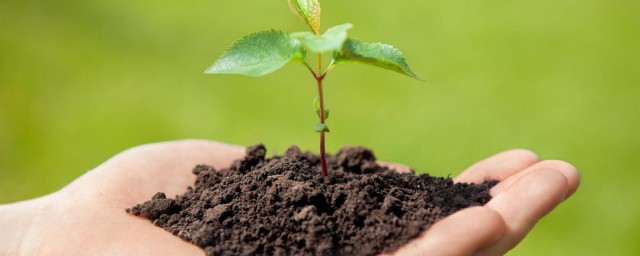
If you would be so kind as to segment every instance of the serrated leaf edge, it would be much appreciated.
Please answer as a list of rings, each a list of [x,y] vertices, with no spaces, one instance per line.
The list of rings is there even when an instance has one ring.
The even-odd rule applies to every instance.
[[[247,34],[243,36],[237,40],[220,55],[213,64],[208,67],[204,72],[206,74],[235,74],[247,76],[252,77],[258,77],[275,71],[285,66],[288,62],[295,61],[304,62],[306,52],[300,40],[290,37],[288,33],[279,30],[273,29],[269,29],[255,32]],[[299,51],[290,58],[289,61],[284,63],[276,68],[273,68],[272,71],[256,75],[247,75],[230,72],[220,71],[216,70],[212,70],[219,62],[221,58],[228,54],[228,53],[242,41],[251,36],[262,33],[266,33],[267,32],[275,32],[287,35],[291,40],[295,40],[299,45]],[[273,62],[261,62],[247,65],[243,65],[243,67],[249,67],[262,65],[268,63],[276,63],[275,61]]]
[[[300,18],[302,22],[306,24],[315,34],[319,34],[321,25],[321,6],[318,0],[311,0],[317,4],[313,7],[317,7],[317,15],[313,16],[309,15],[303,11],[298,0],[288,0],[289,7],[294,14]]]
[[[419,77],[410,69],[405,57],[402,51],[396,47],[390,44],[379,42],[373,42],[373,43],[361,41],[362,40],[351,38],[347,38],[343,44],[343,48],[339,51],[334,52],[334,56],[333,59],[336,64],[344,62],[348,62],[363,63],[375,66],[375,64],[352,59],[339,58],[343,51],[344,47],[346,47],[346,42],[349,40],[354,40],[358,41],[362,43],[382,45],[382,46],[389,47],[398,52],[401,56],[402,60],[407,67],[405,68],[400,66],[393,62],[385,60],[379,60],[387,63],[392,64],[397,66],[405,72],[397,72],[404,75],[424,82],[424,80]],[[360,57],[373,59],[374,58],[363,56],[358,56]]]

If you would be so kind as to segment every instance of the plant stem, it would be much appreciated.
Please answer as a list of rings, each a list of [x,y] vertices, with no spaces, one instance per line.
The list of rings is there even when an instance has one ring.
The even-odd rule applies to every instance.
[[[317,72],[315,76],[317,83],[318,93],[318,97],[320,108],[320,120],[321,124],[325,125],[325,112],[323,96],[323,86],[322,82],[323,82],[325,76],[319,74],[322,74],[322,55],[318,53],[317,58]],[[320,134],[320,152],[322,172],[322,176],[325,177],[328,175],[326,159],[325,144],[325,131],[323,130]]]

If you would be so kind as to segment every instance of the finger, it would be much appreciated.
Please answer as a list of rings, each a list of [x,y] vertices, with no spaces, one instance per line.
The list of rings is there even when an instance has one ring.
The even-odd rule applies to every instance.
[[[558,160],[546,160],[537,163],[527,168],[522,171],[517,173],[501,182],[492,188],[491,192],[492,196],[498,194],[506,188],[511,186],[512,184],[516,182],[523,176],[535,170],[547,168],[556,170],[560,172],[564,175],[567,180],[568,184],[568,190],[565,198],[570,197],[577,189],[580,183],[580,176],[578,170],[572,165],[566,162]]]
[[[461,182],[480,183],[486,180],[503,180],[512,175],[538,162],[539,160],[538,156],[531,151],[523,149],[515,149],[496,154],[477,163],[471,166],[464,171],[457,177],[455,179],[456,182]]]
[[[472,207],[457,212],[450,216],[436,223],[419,237],[395,252],[394,255],[402,256],[425,255],[471,255],[478,249],[490,244],[500,239],[505,228],[505,225],[500,215],[496,212],[488,208],[482,207]]]
[[[394,170],[399,173],[411,173],[413,172],[411,168],[403,164],[390,162],[380,162],[379,160],[378,165]]]
[[[489,202],[485,206],[495,211],[501,215],[506,225],[506,229],[503,237],[498,241],[487,248],[483,249],[478,255],[502,255],[519,243],[540,218],[541,218],[563,201],[568,190],[568,182],[566,178],[560,171],[552,169],[538,169],[527,173],[522,176],[510,186],[506,188]]]

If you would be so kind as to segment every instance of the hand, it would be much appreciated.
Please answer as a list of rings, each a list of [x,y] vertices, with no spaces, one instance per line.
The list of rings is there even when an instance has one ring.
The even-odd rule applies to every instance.
[[[537,221],[574,193],[578,188],[580,181],[579,173],[571,164],[556,160],[541,161],[534,153],[526,150],[511,150],[490,157],[470,167],[455,179],[456,182],[469,182],[478,183],[488,179],[493,179],[501,181],[489,191],[494,198],[482,207],[473,207],[462,210],[451,215],[435,224],[416,239],[396,251],[393,255],[502,255],[517,245],[533,227]]]
[[[146,255],[150,254],[167,255],[202,255],[201,249],[172,235],[164,230],[149,224],[148,220],[126,214],[123,209],[148,199],[159,191],[165,191],[168,195],[181,194],[194,182],[195,176],[188,172],[196,163],[210,164],[219,169],[229,166],[232,161],[244,155],[244,148],[215,142],[188,140],[146,145],[127,150],[89,172],[58,192],[33,200],[0,207],[0,254],[7,255]],[[517,244],[537,220],[574,192],[579,182],[577,171],[567,163],[556,161],[539,161],[535,155],[527,151],[518,150],[505,152],[474,165],[462,174],[456,181],[479,182],[486,178],[502,180],[491,192],[496,197],[485,206],[465,209],[444,219],[426,231],[424,235],[397,251],[397,255],[467,255],[471,254],[488,255],[502,254]]]
[[[151,224],[149,220],[127,214],[124,209],[150,199],[156,192],[163,191],[169,196],[184,193],[189,185],[193,185],[196,177],[189,171],[197,164],[208,164],[218,168],[228,167],[234,160],[244,156],[245,152],[243,147],[205,141],[188,140],[144,145],[130,149],[119,154],[79,178],[58,192],[34,200],[8,205],[0,206],[0,255],[192,255],[203,256],[202,249],[177,237],[166,231]]]

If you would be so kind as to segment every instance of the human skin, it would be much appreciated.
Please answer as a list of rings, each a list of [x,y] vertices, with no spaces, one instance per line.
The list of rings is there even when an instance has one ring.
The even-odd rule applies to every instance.
[[[228,167],[235,159],[245,156],[244,147],[203,140],[184,140],[143,145],[122,152],[77,179],[59,191],[36,199],[0,206],[0,255],[203,255],[203,250],[153,225],[146,219],[127,214],[124,209],[149,199],[158,191],[163,191],[168,195],[182,194],[194,182],[195,176],[189,171],[197,164],[209,164],[218,169]],[[464,209],[438,222],[417,238],[398,250],[394,255],[501,255],[517,245],[531,229],[537,221],[574,193],[580,182],[579,174],[572,165],[561,161],[542,161],[532,152],[525,150],[511,150],[487,158],[470,167],[455,179],[459,182],[481,182],[487,179],[496,179],[500,181],[491,191],[493,199],[484,206]],[[387,164],[404,173],[408,168],[397,164]]]

